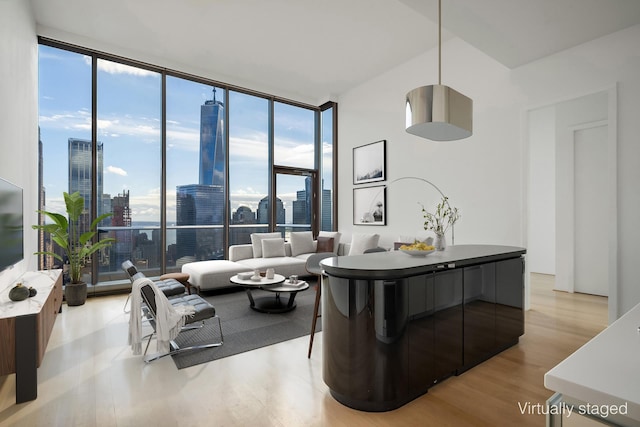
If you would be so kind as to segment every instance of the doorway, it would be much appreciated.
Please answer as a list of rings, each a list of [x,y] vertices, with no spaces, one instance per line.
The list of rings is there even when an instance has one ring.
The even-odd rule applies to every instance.
[[[278,167],[274,168],[274,179],[276,202],[275,231],[281,231],[287,241],[291,232],[300,231],[312,231],[317,235],[317,217],[316,213],[317,199],[317,173],[313,170],[293,168]]]
[[[616,87],[583,96],[527,110],[528,134],[527,162],[528,176],[526,185],[527,215],[526,226],[529,272],[555,275],[555,290],[609,296],[609,321],[617,319],[617,187],[616,112]]]

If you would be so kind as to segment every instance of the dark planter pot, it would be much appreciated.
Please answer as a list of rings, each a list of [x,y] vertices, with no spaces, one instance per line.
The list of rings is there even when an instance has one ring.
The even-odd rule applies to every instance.
[[[87,296],[87,285],[84,281],[80,283],[69,283],[65,285],[65,297],[68,306],[77,306],[82,305],[86,302]]]

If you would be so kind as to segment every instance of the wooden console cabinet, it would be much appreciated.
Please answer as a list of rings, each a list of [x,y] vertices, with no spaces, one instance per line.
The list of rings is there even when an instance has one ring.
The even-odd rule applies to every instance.
[[[411,257],[400,252],[373,253],[364,255],[329,258],[320,262],[327,276],[322,284],[323,354],[323,378],[334,398],[347,406],[364,411],[388,411],[399,407],[425,393],[435,384],[452,375],[458,375],[516,343],[524,332],[524,248],[483,245],[449,246],[444,252],[434,253],[424,258]]]
[[[19,279],[27,286],[37,289],[37,295],[18,302],[11,301],[8,297],[9,288],[0,295],[0,336],[2,336],[2,345],[0,349],[0,376],[16,373],[16,403],[23,403],[37,398],[37,368],[41,365],[57,314],[60,312],[63,297],[61,269],[50,271],[27,272]]]

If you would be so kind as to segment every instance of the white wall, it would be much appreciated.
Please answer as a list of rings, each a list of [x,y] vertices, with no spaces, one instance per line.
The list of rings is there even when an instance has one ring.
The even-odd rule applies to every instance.
[[[379,76],[340,96],[339,101],[339,229],[349,235],[354,232],[378,232],[388,235],[391,241],[400,234],[407,234],[421,230],[420,214],[414,207],[417,199],[433,205],[438,198],[429,201],[422,191],[392,184],[389,190],[387,227],[352,226],[352,189],[351,168],[353,147],[382,139],[388,139],[388,182],[402,176],[415,175],[431,180],[449,196],[452,203],[461,209],[462,217],[456,229],[456,243],[490,243],[528,246],[525,198],[528,160],[522,156],[527,133],[524,125],[526,113],[532,106],[548,105],[608,88],[618,83],[618,187],[619,191],[618,308],[617,317],[640,302],[640,288],[634,263],[640,258],[640,228],[636,225],[640,214],[640,192],[636,189],[640,178],[640,119],[640,25],[638,25],[512,70],[507,69],[459,39],[453,39],[443,45],[443,83],[474,99],[474,135],[466,140],[446,143],[434,143],[407,134],[404,130],[404,95],[412,88],[437,82],[436,51],[430,51]]]
[[[37,234],[29,227],[36,222],[37,196],[37,167],[38,157],[37,152],[38,130],[37,119],[37,40],[35,30],[35,24],[30,7],[30,2],[21,0],[2,0],[0,6],[0,81],[0,176],[24,188],[25,234],[25,242],[24,251],[26,260],[19,263],[13,268],[0,273],[0,290],[4,289],[26,270],[36,268],[36,258],[31,255],[36,249]]]
[[[528,114],[529,174],[528,247],[528,254],[527,259],[530,271],[539,273],[550,274],[556,274],[556,256],[555,243],[556,237],[555,220],[556,208],[555,185],[555,137],[556,127],[555,123],[556,109],[554,105],[533,110]]]
[[[404,131],[406,93],[415,87],[437,83],[437,51],[430,51],[344,94],[339,100],[339,218],[339,228],[347,237],[353,233],[382,233],[386,247],[401,235],[424,233],[419,202],[432,209],[439,201],[440,195],[426,184],[415,181],[403,181],[390,185],[387,191],[387,227],[352,225],[352,148],[382,139],[387,139],[387,182],[406,176],[416,176],[433,182],[448,196],[451,204],[459,208],[462,216],[455,228],[455,244],[486,243],[522,246],[522,205],[521,146],[518,142],[519,133],[520,111],[514,107],[518,95],[509,82],[509,70],[459,39],[455,39],[443,44],[443,83],[472,98],[474,102],[474,128],[472,137],[452,142],[434,142],[408,134]]]

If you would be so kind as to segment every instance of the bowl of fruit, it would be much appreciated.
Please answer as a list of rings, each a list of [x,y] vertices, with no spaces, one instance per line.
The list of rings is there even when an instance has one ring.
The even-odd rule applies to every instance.
[[[399,247],[400,251],[411,256],[426,256],[434,252],[435,252],[435,246],[431,245],[427,245],[426,243],[422,242],[416,242],[409,245],[406,244]]]

